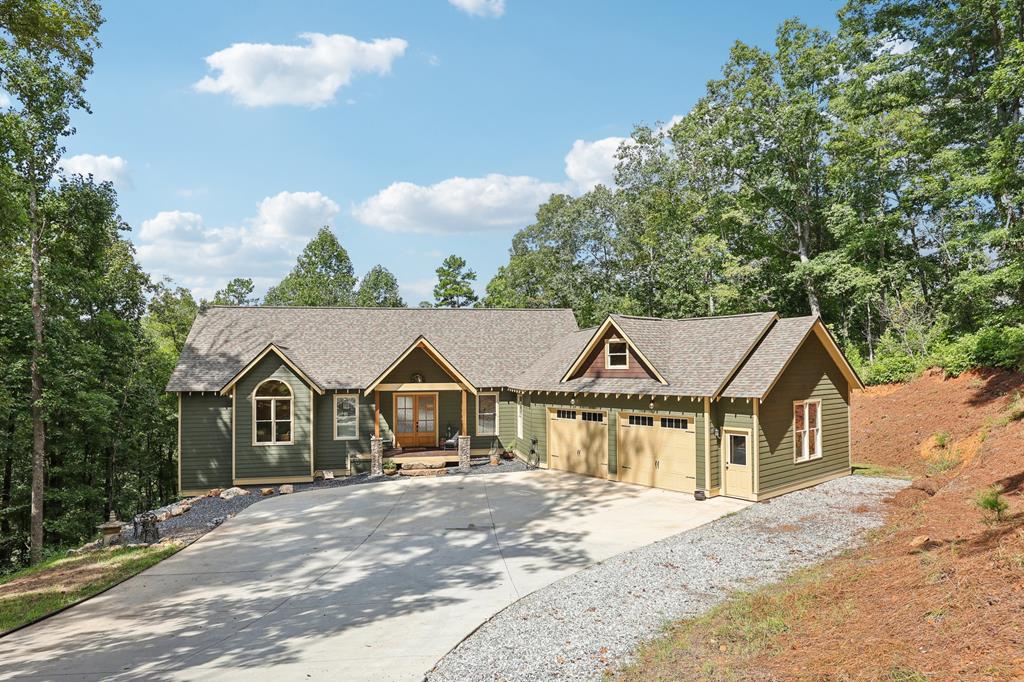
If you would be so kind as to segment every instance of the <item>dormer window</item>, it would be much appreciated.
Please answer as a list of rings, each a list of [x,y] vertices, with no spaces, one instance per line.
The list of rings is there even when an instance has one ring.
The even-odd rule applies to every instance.
[[[627,344],[624,340],[616,339],[609,339],[605,345],[605,367],[608,369],[628,369],[629,365],[629,357]]]

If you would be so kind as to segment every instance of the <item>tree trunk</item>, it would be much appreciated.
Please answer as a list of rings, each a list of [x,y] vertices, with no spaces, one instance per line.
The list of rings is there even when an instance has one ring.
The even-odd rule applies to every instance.
[[[798,237],[798,253],[801,264],[805,266],[810,262],[810,231],[804,224],[800,224],[797,231]],[[815,290],[814,284],[810,277],[805,275],[804,279],[811,315],[820,315],[820,306],[818,297]]]
[[[43,383],[40,365],[42,359],[44,323],[43,314],[43,278],[41,270],[42,250],[42,230],[38,220],[35,188],[29,192],[29,209],[31,225],[31,308],[34,332],[34,341],[31,354],[31,390],[30,394],[33,437],[32,462],[30,542],[30,561],[34,564],[42,559],[44,529],[43,524],[43,505],[46,450],[45,445],[45,428],[42,406]]]
[[[11,531],[10,512],[11,496],[13,480],[13,462],[14,454],[11,449],[7,447],[4,465],[2,487],[0,491],[0,565],[5,567],[9,565],[14,544]],[[15,430],[14,421],[11,420],[8,431],[8,443],[12,443]]]

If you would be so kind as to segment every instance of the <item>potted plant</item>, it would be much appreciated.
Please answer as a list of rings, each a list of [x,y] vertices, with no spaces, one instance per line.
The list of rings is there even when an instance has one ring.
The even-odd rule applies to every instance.
[[[382,464],[382,469],[384,474],[390,476],[397,474],[398,468],[397,463],[392,459],[385,459]]]

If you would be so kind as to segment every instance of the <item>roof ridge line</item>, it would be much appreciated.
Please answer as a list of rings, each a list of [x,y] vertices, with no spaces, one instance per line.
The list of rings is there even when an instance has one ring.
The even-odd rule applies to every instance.
[[[611,313],[610,316],[623,318],[656,321],[678,321],[705,320],[724,319],[740,317],[763,315],[778,315],[778,311],[758,311],[760,312],[740,313],[727,315],[697,316],[678,318],[647,316],[632,315],[619,313]],[[781,319],[791,319],[789,318],[780,318]]]

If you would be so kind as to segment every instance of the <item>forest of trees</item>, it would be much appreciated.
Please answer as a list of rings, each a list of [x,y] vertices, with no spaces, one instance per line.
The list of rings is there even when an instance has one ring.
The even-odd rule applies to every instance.
[[[553,195],[514,237],[509,258],[478,300],[475,271],[454,253],[438,267],[434,299],[419,306],[572,307],[581,325],[596,324],[608,312],[677,317],[776,309],[786,316],[820,312],[865,377],[873,381],[899,380],[932,363],[956,372],[977,364],[1020,367],[1024,347],[1024,0],[976,0],[958,3],[918,0],[854,0],[842,9],[837,33],[818,30],[791,19],[780,26],[772,50],[737,43],[718,77],[685,117],[670,126],[639,127],[621,148],[615,183],[578,195]],[[176,404],[163,390],[197,312],[205,305],[314,305],[404,306],[395,275],[379,264],[359,279],[337,236],[326,226],[308,244],[292,270],[259,301],[251,278],[234,278],[209,301],[140,269],[111,184],[57,172],[74,115],[89,112],[84,86],[92,67],[102,13],[93,0],[0,0],[0,88],[11,99],[0,115],[0,433],[0,572],[86,540],[111,509],[123,519],[176,498]]]

